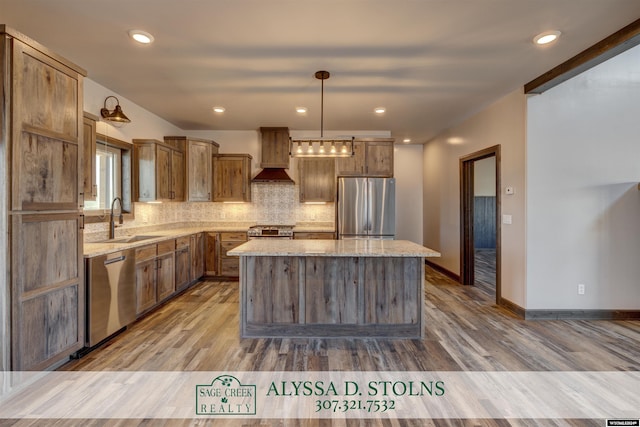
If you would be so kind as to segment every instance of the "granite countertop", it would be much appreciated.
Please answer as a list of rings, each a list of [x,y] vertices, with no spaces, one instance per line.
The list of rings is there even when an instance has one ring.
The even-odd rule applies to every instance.
[[[230,226],[220,226],[204,227],[201,226],[197,227],[190,227],[174,228],[162,231],[141,232],[136,235],[153,237],[151,238],[134,242],[122,242],[118,243],[109,241],[93,242],[85,242],[83,251],[85,259],[118,251],[140,247],[161,242],[165,240],[182,237],[205,231],[218,232],[231,231],[246,232],[248,227]],[[127,239],[127,236],[118,236],[115,240]]]
[[[439,257],[440,253],[436,251],[406,240],[281,240],[255,239],[247,242],[227,252],[227,255],[238,256],[320,256],[343,257],[363,256],[368,257]]]

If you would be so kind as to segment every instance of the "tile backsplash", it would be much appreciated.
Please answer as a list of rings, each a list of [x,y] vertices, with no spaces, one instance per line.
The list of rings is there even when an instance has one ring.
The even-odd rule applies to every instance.
[[[253,183],[251,188],[252,194],[252,203],[235,203],[173,202],[158,204],[134,203],[135,219],[131,221],[125,221],[124,225],[118,228],[118,232],[126,234],[127,229],[178,223],[192,222],[196,223],[215,222],[273,224],[320,223],[335,223],[335,203],[319,204],[304,204],[299,202],[299,185],[259,183]],[[109,226],[105,222],[95,224],[87,224],[85,228],[85,241],[93,241],[104,238]]]

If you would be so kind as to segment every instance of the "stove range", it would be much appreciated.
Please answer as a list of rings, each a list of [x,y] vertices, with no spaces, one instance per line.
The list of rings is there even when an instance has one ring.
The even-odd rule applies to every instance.
[[[249,239],[265,238],[286,239],[293,239],[293,225],[256,225],[249,228],[247,235]]]

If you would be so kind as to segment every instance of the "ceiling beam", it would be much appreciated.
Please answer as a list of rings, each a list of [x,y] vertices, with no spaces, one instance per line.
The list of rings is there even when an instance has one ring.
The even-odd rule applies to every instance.
[[[543,74],[526,84],[525,83],[524,90],[525,94],[539,94],[607,60],[639,44],[640,44],[640,18],[615,33],[609,36],[561,64]]]

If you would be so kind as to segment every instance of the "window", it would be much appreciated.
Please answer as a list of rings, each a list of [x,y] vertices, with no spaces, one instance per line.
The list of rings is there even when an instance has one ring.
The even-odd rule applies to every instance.
[[[122,141],[102,135],[97,134],[95,166],[96,177],[95,182],[97,189],[97,196],[95,200],[85,200],[84,207],[85,218],[88,223],[108,221],[108,214],[111,208],[111,204],[115,197],[120,197],[123,202],[123,212],[132,213],[131,192],[130,186],[131,178],[131,145]]]
[[[105,210],[110,209],[112,200],[116,197],[122,197],[122,152],[119,148],[98,144],[96,148],[96,160],[95,164],[96,170],[96,176],[97,196],[95,201],[85,201],[85,210]]]

